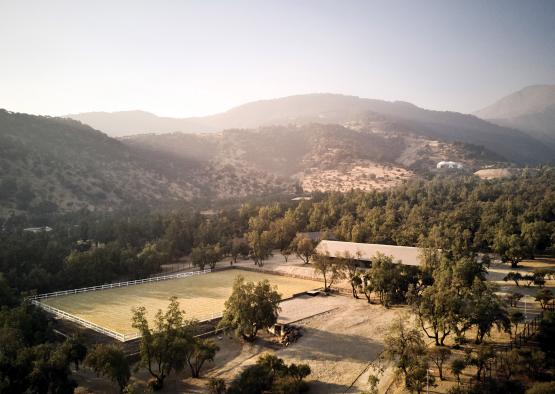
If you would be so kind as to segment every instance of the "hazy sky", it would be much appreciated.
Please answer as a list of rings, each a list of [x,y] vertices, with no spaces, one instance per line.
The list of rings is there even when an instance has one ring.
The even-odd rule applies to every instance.
[[[0,0],[0,107],[15,111],[55,115],[98,110],[108,111],[141,109],[168,116],[203,115],[222,111],[249,101],[303,93],[326,92],[349,94],[372,98],[409,101],[426,108],[470,112],[529,84],[555,83],[555,0],[487,1],[347,1],[300,0],[258,1],[110,1]]]

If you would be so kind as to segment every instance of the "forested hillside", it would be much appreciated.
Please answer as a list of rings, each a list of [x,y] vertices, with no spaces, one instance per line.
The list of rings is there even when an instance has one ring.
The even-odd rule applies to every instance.
[[[150,134],[127,137],[121,141],[136,149],[151,150],[187,159],[210,163],[216,166],[258,171],[299,182],[305,191],[338,191],[383,189],[397,185],[406,180],[427,174],[436,167],[436,163],[442,160],[455,160],[464,164],[468,172],[493,164],[506,166],[505,159],[482,147],[463,143],[449,143],[420,136],[410,128],[376,115],[367,115],[357,121],[352,121],[345,125],[311,123],[306,125],[272,126],[255,129],[235,129],[216,134],[191,134],[175,133],[158,135]]]
[[[155,201],[190,198],[194,192],[194,188],[183,182],[174,182],[120,142],[109,137],[102,133],[75,121],[65,119],[42,117],[12,113],[2,110],[0,114],[0,164],[2,171],[0,183],[1,187],[0,199],[3,212],[11,210],[49,212],[62,209],[99,208],[107,210],[117,208],[123,204],[144,203]]]
[[[74,211],[83,208],[109,211],[137,205],[160,206],[203,198],[244,197],[251,194],[264,195],[284,188],[276,189],[276,180],[256,173],[241,172],[231,168],[216,168],[191,158],[180,157],[132,148],[90,127],[69,119],[34,116],[0,110],[0,216],[5,217],[11,212],[27,212],[45,214],[60,211]]]

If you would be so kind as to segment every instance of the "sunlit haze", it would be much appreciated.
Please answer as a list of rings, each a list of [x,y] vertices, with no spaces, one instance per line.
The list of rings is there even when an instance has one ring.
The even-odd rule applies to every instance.
[[[555,1],[267,1],[263,2],[225,1],[4,1],[0,1],[0,107],[14,111],[53,115],[93,111],[143,110],[166,116],[184,117],[216,113],[250,101],[304,93],[331,92],[379,99],[408,101],[425,108],[472,112],[526,85],[555,83]]]

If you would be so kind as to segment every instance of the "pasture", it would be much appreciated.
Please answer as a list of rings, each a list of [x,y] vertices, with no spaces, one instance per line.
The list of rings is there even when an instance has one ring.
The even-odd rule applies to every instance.
[[[268,279],[272,285],[276,286],[284,299],[290,297],[294,294],[322,287],[322,283],[314,281],[270,274],[236,269],[229,269],[196,276],[148,283],[118,288],[67,295],[42,300],[43,303],[93,323],[122,334],[135,334],[135,330],[131,327],[132,307],[145,306],[151,320],[158,309],[165,309],[171,296],[176,296],[187,317],[202,320],[217,316],[223,311],[225,302],[231,293],[234,280],[238,275],[242,275],[247,281],[259,281]]]

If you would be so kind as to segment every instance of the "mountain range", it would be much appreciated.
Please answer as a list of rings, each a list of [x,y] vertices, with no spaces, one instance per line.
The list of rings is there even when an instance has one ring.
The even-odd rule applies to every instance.
[[[333,124],[343,124],[369,117],[380,117],[423,137],[443,140],[449,142],[461,142],[482,146],[512,162],[521,163],[537,163],[551,161],[555,155],[553,150],[534,137],[520,130],[489,122],[472,115],[450,112],[426,110],[406,102],[392,102],[332,94],[309,94],[252,102],[212,116],[180,119],[174,118],[159,118],[154,115],[140,111],[133,111],[109,113],[87,113],[68,116],[90,125],[115,137],[126,135],[145,133],[165,133],[169,132],[200,133],[220,132],[226,129],[249,128],[247,129],[278,125],[303,125],[312,123]]]
[[[504,121],[508,119],[540,118],[551,110],[549,89],[533,88],[514,98],[505,99],[475,114],[493,121],[481,119],[474,115],[426,110],[406,102],[391,102],[328,94],[301,95],[249,103],[221,114],[200,118],[177,119],[161,118],[142,112],[74,114],[75,119],[28,115],[0,109],[0,217],[12,212],[48,212],[87,209],[112,210],[139,204],[151,206],[197,201],[207,204],[220,199],[241,199],[251,196],[283,195],[320,190],[385,189],[410,179],[434,172],[438,161],[449,160],[461,162],[468,173],[483,168],[495,168],[553,162],[555,148],[548,143],[549,127],[540,133],[530,128],[519,130]]]

